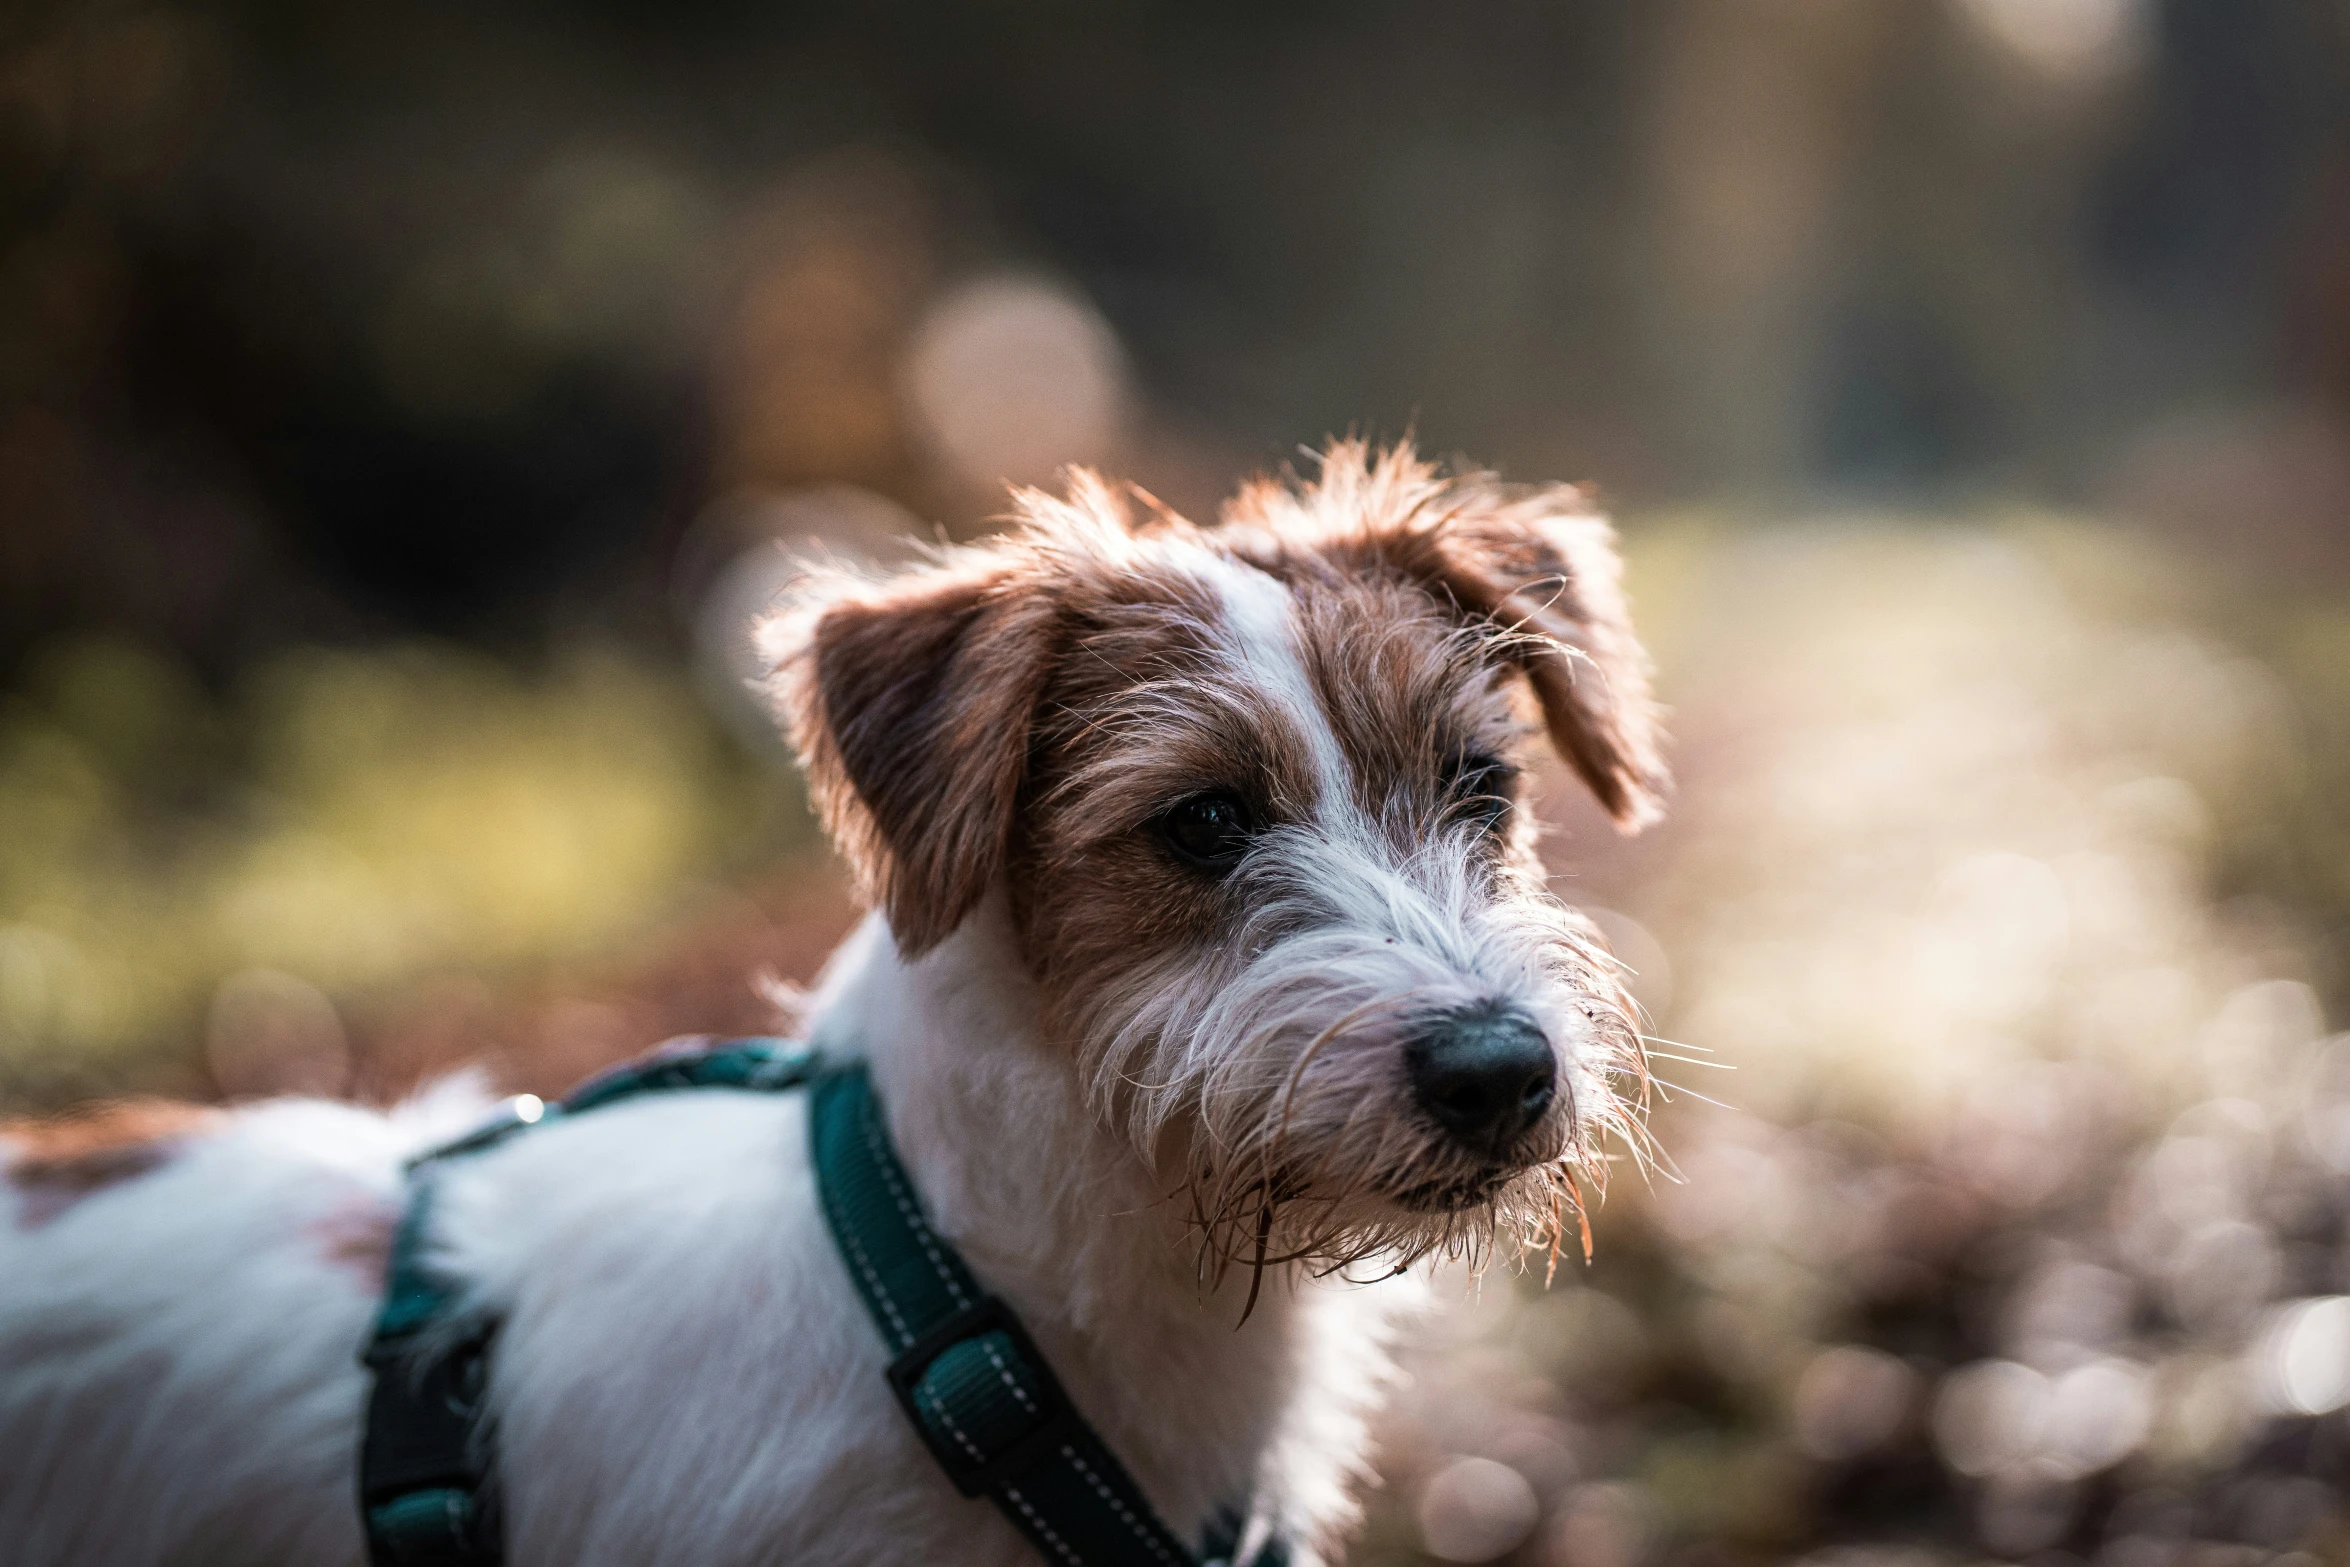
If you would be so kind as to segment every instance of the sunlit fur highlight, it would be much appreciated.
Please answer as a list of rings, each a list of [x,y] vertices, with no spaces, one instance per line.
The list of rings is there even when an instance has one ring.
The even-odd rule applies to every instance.
[[[893,579],[817,573],[771,633],[778,693],[825,816],[911,953],[921,952],[998,881],[1008,884],[1022,951],[1094,1112],[1128,1138],[1193,1228],[1210,1285],[1234,1263],[1401,1266],[1428,1253],[1556,1252],[1603,1184],[1611,1135],[1640,1150],[1644,1068],[1631,1001],[1587,923],[1547,895],[1523,803],[1491,832],[1436,790],[1450,748],[1509,757],[1540,729],[1627,826],[1649,819],[1663,785],[1644,659],[1629,632],[1609,530],[1578,490],[1505,486],[1487,475],[1442,476],[1408,452],[1342,441],[1324,453],[1316,481],[1248,485],[1215,527],[1201,527],[1080,471],[1061,495],[1022,491],[1011,530]],[[1484,1007],[1530,1018],[1554,1044],[1562,1086],[1548,1115],[1500,1164],[1466,1153],[1414,1107],[1402,1060],[1413,1033],[1444,1013]],[[1153,820],[1190,791],[1245,785],[1272,821],[1222,887],[1198,886],[1147,846]],[[953,675],[921,671],[836,688],[824,665],[829,640],[855,636],[861,659],[886,646],[931,649]]]

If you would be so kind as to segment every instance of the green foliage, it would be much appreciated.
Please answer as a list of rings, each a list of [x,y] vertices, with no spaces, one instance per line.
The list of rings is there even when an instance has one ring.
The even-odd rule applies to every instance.
[[[482,973],[595,951],[646,927],[695,885],[809,840],[790,784],[731,744],[680,674],[610,649],[579,649],[527,673],[448,647],[420,643],[364,652],[300,650],[264,663],[217,700],[173,663],[120,642],[84,641],[51,649],[0,712],[0,1092],[28,1098],[147,1081],[188,1061],[208,1002],[224,976],[253,967],[282,972],[341,998],[455,968]]]

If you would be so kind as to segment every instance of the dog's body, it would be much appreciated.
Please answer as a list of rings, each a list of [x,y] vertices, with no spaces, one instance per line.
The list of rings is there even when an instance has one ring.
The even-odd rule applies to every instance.
[[[1313,491],[1248,491],[1224,530],[1127,521],[1105,490],[1081,480],[1066,503],[1030,496],[1027,533],[894,581],[820,580],[775,633],[779,695],[830,824],[882,907],[835,958],[804,1019],[825,1049],[869,1058],[894,1140],[939,1229],[1025,1321],[1074,1400],[1180,1536],[1237,1504],[1310,1563],[1343,1536],[1395,1325],[1422,1293],[1408,1277],[1359,1286],[1432,1249],[1483,1246],[1503,1221],[1555,1246],[1597,1133],[1622,1119],[1609,1074],[1637,1065],[1626,1002],[1577,922],[1542,896],[1503,760],[1530,688],[1553,736],[1621,819],[1644,814],[1657,778],[1644,690],[1601,526],[1557,491],[1527,495],[1338,447]],[[881,1377],[886,1354],[817,1213],[801,1098],[710,1091],[635,1102],[559,1123],[450,1168],[436,1212],[436,1255],[501,1322],[489,1389],[511,1562],[539,1564],[1036,1560],[1035,1549],[936,1470]],[[274,1103],[73,1149],[0,1142],[0,1557],[20,1567],[362,1563],[353,1467],[366,1380],[355,1356],[378,1303],[405,1155],[464,1126],[483,1101],[445,1092],[388,1118],[327,1103]]]
[[[886,1352],[820,1222],[805,1152],[805,1096],[702,1093],[639,1102],[555,1125],[453,1170],[444,1193],[448,1262],[504,1308],[497,1358],[499,1456],[515,1567],[883,1561],[1028,1564],[1034,1553],[990,1508],[961,1499],[931,1462],[882,1381]],[[398,1213],[401,1157],[487,1107],[461,1098],[400,1124],[319,1102],[267,1105],[218,1124],[161,1168],[32,1231],[1,1228],[0,1537],[12,1567],[181,1562],[332,1567],[363,1562],[352,1471],[365,1386],[356,1353],[379,1302],[380,1272],[352,1262]],[[1240,1330],[1231,1289],[1203,1294],[1165,1202],[1079,1109],[1030,1022],[1000,912],[984,910],[932,953],[903,965],[876,921],[846,947],[816,1009],[826,1039],[862,1035],[902,1153],[942,1229],[1029,1325],[1074,1397],[1179,1530],[1195,1538],[1218,1507],[1256,1497],[1301,1539],[1342,1519],[1364,1411],[1384,1386],[1383,1325],[1411,1288],[1271,1290]]]

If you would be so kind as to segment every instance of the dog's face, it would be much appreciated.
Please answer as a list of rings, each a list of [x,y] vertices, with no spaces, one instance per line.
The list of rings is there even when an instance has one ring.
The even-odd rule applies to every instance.
[[[1485,478],[1442,481],[1408,455],[1342,443],[1327,454],[1318,485],[1246,489],[1212,530],[1159,514],[1137,525],[1101,482],[1080,474],[1065,501],[1024,494],[1022,530],[893,580],[821,576],[770,630],[780,696],[826,819],[912,955],[936,943],[1000,886],[1056,1042],[1093,1103],[1190,1207],[1216,1259],[1301,1255],[1336,1261],[1484,1241],[1500,1223],[1554,1245],[1581,1201],[1574,1174],[1607,1129],[1633,1129],[1616,1081],[1640,1065],[1629,1001],[1583,920],[1545,895],[1518,760],[1542,728],[1623,824],[1646,819],[1662,781],[1642,658],[1625,619],[1609,532],[1572,490],[1510,491]]]

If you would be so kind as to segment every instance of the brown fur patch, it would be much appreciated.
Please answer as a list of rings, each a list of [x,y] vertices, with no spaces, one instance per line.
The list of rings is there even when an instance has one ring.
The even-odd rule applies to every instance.
[[[1645,654],[1633,634],[1611,527],[1577,486],[1511,486],[1484,472],[1443,479],[1405,445],[1375,453],[1365,441],[1341,441],[1326,450],[1317,482],[1302,489],[1263,479],[1244,487],[1226,509],[1222,540],[1237,554],[1291,581],[1343,582],[1349,576],[1388,574],[1415,583],[1489,635],[1497,653],[1526,674],[1554,743],[1621,827],[1631,831],[1657,819],[1669,780]]]
[[[1309,744],[1254,687],[1233,675],[1221,635],[1222,607],[1197,579],[1180,573],[1132,571],[1086,584],[1078,648],[1057,669],[1037,724],[1029,792],[1010,869],[1012,908],[1031,962],[1065,1025],[1084,978],[1115,976],[1141,955],[1211,940],[1237,912],[1231,892],[1172,861],[1148,826],[1172,803],[1209,790],[1238,794],[1261,825],[1300,820],[1313,809],[1316,786]]]
[[[1337,586],[1301,582],[1296,588],[1301,656],[1331,730],[1347,762],[1358,809],[1398,844],[1419,841],[1470,803],[1459,792],[1462,765],[1476,758],[1506,765],[1532,731],[1512,697],[1508,667],[1482,638],[1465,631],[1415,589],[1374,577]],[[1495,780],[1506,797],[1512,773]]]
[[[340,1200],[311,1225],[310,1234],[328,1263],[351,1274],[371,1294],[383,1289],[401,1213],[395,1203],[368,1193],[355,1193]]]
[[[5,1178],[24,1195],[18,1220],[26,1229],[50,1223],[80,1201],[107,1188],[148,1174],[169,1162],[183,1143],[219,1119],[220,1112],[205,1107],[152,1098],[106,1103],[47,1120],[0,1123],[0,1151],[6,1154]]]

